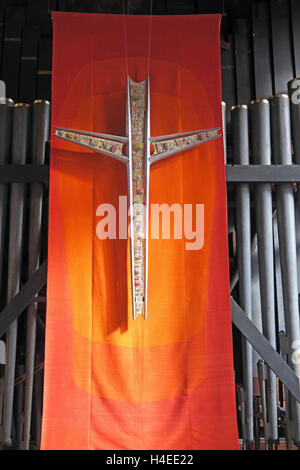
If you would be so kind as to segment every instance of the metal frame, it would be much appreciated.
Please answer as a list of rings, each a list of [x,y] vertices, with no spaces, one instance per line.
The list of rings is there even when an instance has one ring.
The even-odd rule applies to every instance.
[[[231,165],[227,164],[225,167],[227,183],[287,183],[300,182],[300,164],[284,165]],[[47,164],[40,165],[36,164],[17,165],[11,164],[0,165],[0,183],[23,182],[31,183],[32,182],[49,182],[50,169]]]
[[[0,183],[11,183],[13,182],[22,183],[45,182],[49,182],[50,169],[48,165],[32,164],[19,165],[13,164],[6,164],[4,165],[0,165]]]
[[[289,183],[300,182],[300,165],[293,164],[291,165],[226,165],[226,179],[227,183]]]

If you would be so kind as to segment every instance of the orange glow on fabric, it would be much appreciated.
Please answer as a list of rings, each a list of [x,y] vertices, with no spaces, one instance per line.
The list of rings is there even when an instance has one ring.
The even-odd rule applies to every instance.
[[[186,250],[186,239],[149,239],[148,319],[132,319],[129,239],[99,239],[96,232],[98,204],[106,203],[118,208],[120,196],[127,196],[127,178],[125,165],[108,157],[65,141],[52,138],[50,186],[49,236],[46,341],[42,449],[238,449],[233,370],[228,265],[224,158],[221,138],[153,164],[150,179],[150,204],[204,204],[204,244],[201,250]],[[54,13],[53,89],[52,136],[55,125],[122,136],[126,134],[126,74],[136,82],[145,80],[149,69],[151,88],[151,135],[166,135],[193,130],[221,127],[219,15],[153,16],[151,22],[151,57],[148,61],[149,17],[142,16],[101,15]],[[127,62],[124,45],[124,24],[127,38]]]

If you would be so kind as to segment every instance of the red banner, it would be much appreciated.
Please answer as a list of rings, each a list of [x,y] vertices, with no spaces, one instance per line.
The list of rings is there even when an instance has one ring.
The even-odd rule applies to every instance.
[[[150,204],[176,204],[181,207],[201,205],[204,209],[203,244],[187,249],[187,243],[193,243],[187,236],[149,239],[148,318],[132,319],[129,239],[120,237],[100,239],[96,228],[101,218],[97,209],[102,203],[116,207],[118,233],[119,226],[120,196],[128,196],[126,167],[123,163],[61,139],[52,137],[49,230],[49,256],[44,399],[42,441],[42,449],[238,449],[236,422],[228,270],[225,176],[222,137],[153,164],[150,177]],[[188,131],[221,127],[221,109],[219,16],[133,16],[54,13],[54,26],[52,135],[55,126],[126,137],[126,75],[137,83],[150,77],[151,103],[151,136],[159,136]]]

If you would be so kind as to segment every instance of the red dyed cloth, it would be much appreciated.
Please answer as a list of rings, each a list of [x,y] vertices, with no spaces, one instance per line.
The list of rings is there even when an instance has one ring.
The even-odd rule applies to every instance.
[[[238,449],[234,387],[228,266],[225,176],[222,137],[156,163],[151,166],[150,203],[204,204],[204,247],[200,250],[186,250],[186,240],[149,240],[149,280],[148,319],[132,320],[129,240],[99,240],[96,235],[96,208],[102,203],[118,204],[119,195],[127,195],[126,165],[92,151],[52,137],[50,192],[49,249],[44,402],[42,438],[42,449]],[[165,135],[194,130],[221,127],[219,15],[180,16],[134,16],[54,13],[53,80],[53,104],[52,125],[56,126],[126,136],[126,74],[137,82],[150,76],[151,98],[151,136]]]

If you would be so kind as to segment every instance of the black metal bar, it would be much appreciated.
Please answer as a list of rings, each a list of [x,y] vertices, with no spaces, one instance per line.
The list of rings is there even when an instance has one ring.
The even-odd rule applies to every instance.
[[[226,177],[227,183],[239,183],[243,182],[252,183],[287,183],[300,182],[300,165],[226,165]]]
[[[252,85],[251,62],[251,45],[250,22],[248,19],[242,18],[234,20],[234,39],[235,53],[236,73],[237,103],[246,104],[252,99]]]
[[[291,183],[296,182],[300,182],[300,165],[226,165],[226,179],[228,183],[277,183],[286,182]],[[48,165],[29,164],[25,165],[0,165],[0,183],[22,182],[26,183],[43,182],[48,182],[50,170]]]
[[[31,25],[24,30],[23,31],[21,50],[20,76],[19,93],[19,98],[22,102],[31,103],[34,101],[36,94],[37,70],[38,39],[40,32],[38,27],[31,24]]]
[[[4,18],[5,18],[4,14],[5,10],[5,6],[1,4],[0,9],[0,68],[1,70],[2,52],[3,48],[4,24]]]
[[[287,90],[287,82],[293,75],[293,61],[292,52],[291,29],[289,11],[289,4],[288,0],[271,0],[271,17],[272,39],[273,64],[274,70],[274,93],[285,93]]]
[[[18,101],[19,81],[20,58],[21,46],[21,35],[22,25],[24,21],[25,10],[21,7],[15,7],[11,6],[6,8],[5,13],[5,20],[3,44],[1,71],[1,78],[6,84],[7,89],[6,90],[7,96],[11,97],[14,101]]]
[[[270,183],[283,182],[287,182],[291,183],[296,182],[300,182],[300,165],[226,165],[226,179],[228,183],[261,183],[265,182]],[[49,180],[50,169],[48,165],[31,164],[21,165],[0,165],[0,183],[23,182],[29,183],[38,182],[48,182]]]
[[[251,321],[250,321],[245,313],[233,298],[231,296],[231,318],[233,323],[252,345],[258,353],[273,371],[284,385],[288,388],[290,392],[300,404],[300,387],[298,378],[290,367],[270,344],[268,340],[259,331]]]
[[[45,182],[49,181],[49,165],[32,164],[22,165],[17,165],[13,164],[11,165],[0,165],[0,183],[4,183],[17,182],[23,183]]]
[[[237,104],[236,89],[235,59],[234,55],[233,36],[229,34],[229,38],[228,38],[230,45],[229,49],[222,51],[221,58],[222,85],[222,98],[226,105],[226,116],[227,132],[230,132],[231,114],[231,106]]]
[[[287,182],[291,183],[296,182],[300,182],[300,165],[226,165],[226,179],[228,183],[276,183]],[[29,183],[38,182],[48,182],[50,170],[48,165],[29,164],[23,165],[15,165],[0,165],[0,183],[23,182]]]
[[[270,37],[270,30],[269,7],[268,3],[255,3],[252,7],[253,58],[255,91],[255,97],[258,99],[268,97],[273,93],[272,76],[271,42]]]
[[[37,98],[47,100],[51,100],[51,88],[52,74],[51,70],[52,66],[52,42],[51,38],[47,37],[40,37],[39,44],[38,70],[37,73]]]
[[[0,337],[6,332],[13,321],[17,319],[20,314],[24,311],[38,293],[45,285],[47,281],[47,261],[44,261],[39,268],[24,285],[19,292],[3,310],[0,314]]]
[[[293,46],[294,60],[295,76],[299,76],[300,74],[300,31],[299,27],[300,21],[300,5],[299,0],[292,0],[290,1],[291,9],[292,32]]]

